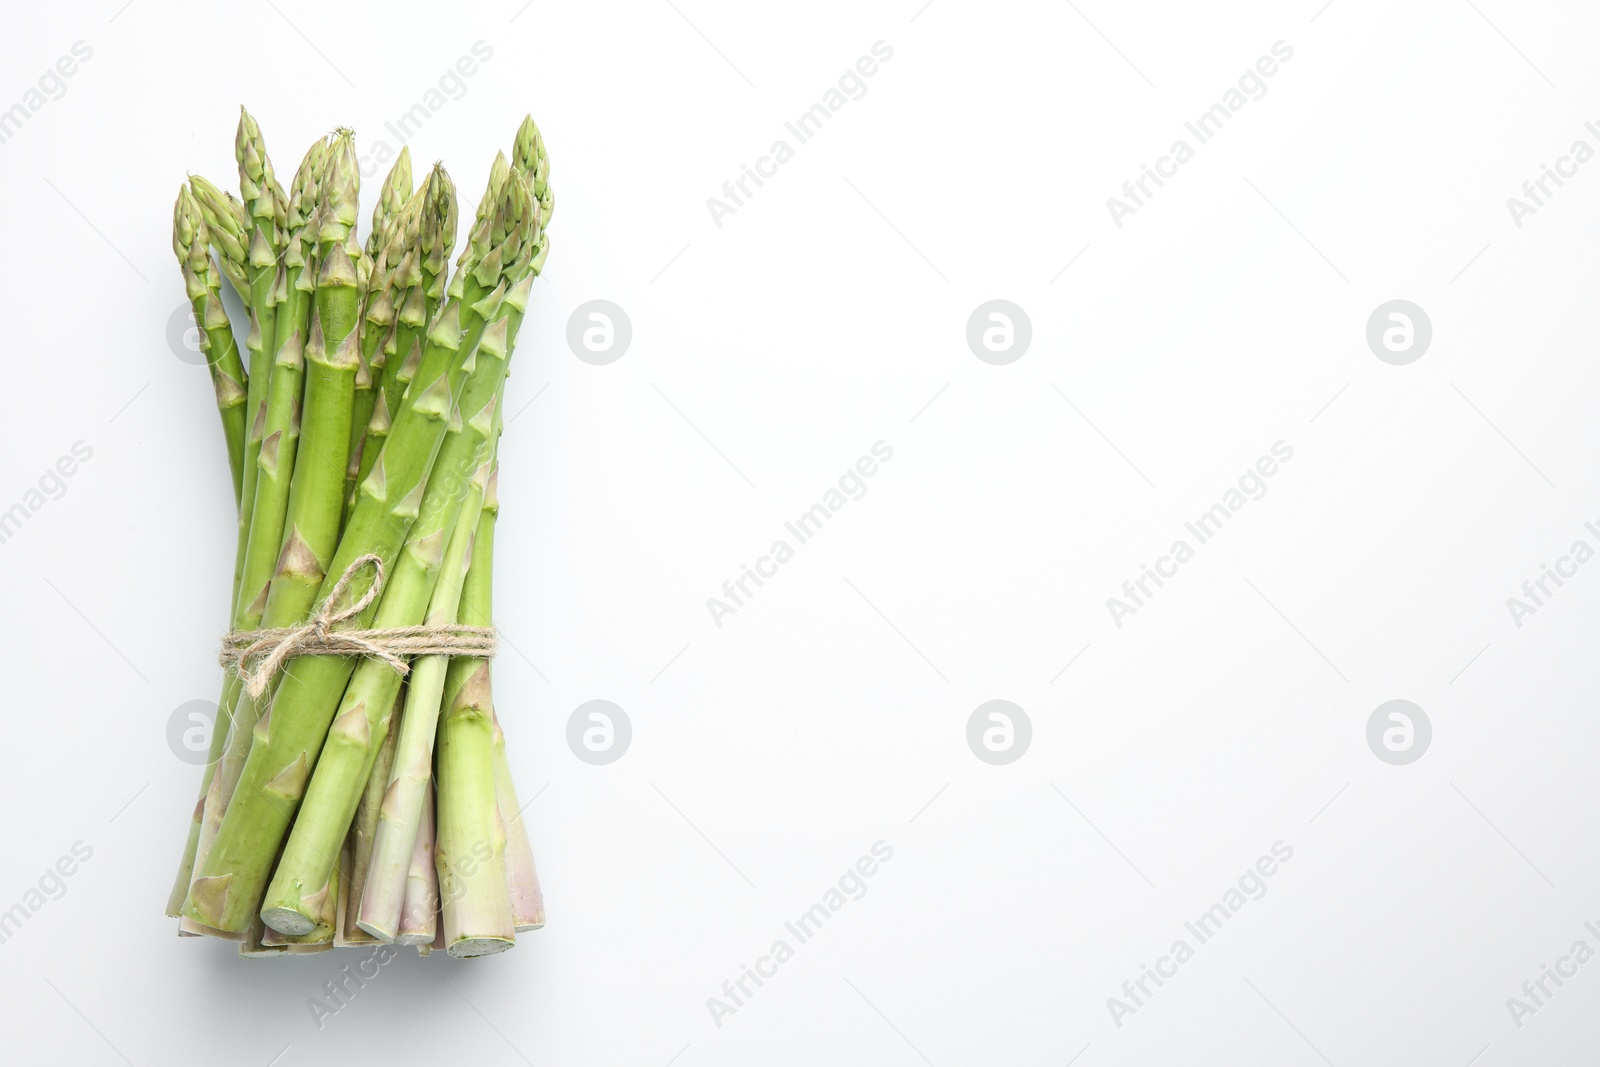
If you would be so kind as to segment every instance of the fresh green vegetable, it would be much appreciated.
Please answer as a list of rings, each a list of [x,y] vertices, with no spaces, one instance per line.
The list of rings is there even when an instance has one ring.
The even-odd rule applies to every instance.
[[[454,184],[439,164],[414,191],[409,152],[401,152],[380,190],[365,243],[357,240],[359,178],[353,133],[343,129],[312,144],[286,192],[277,182],[258,124],[243,110],[234,142],[240,183],[237,197],[196,175],[180,192],[174,218],[174,248],[213,376],[239,517],[230,624],[234,632],[290,631],[366,598],[378,572],[351,564],[375,556],[385,575],[382,592],[338,627],[490,626],[489,592],[496,497],[492,475],[507,364],[548,246],[545,230],[553,203],[545,143],[530,118],[519,128],[509,157],[499,154],[452,273],[458,214]],[[209,763],[169,905],[185,932],[242,941],[240,954],[253,958],[391,940],[429,950],[439,930],[452,956],[475,956],[512,946],[516,933],[543,925],[543,910],[498,724],[488,697],[488,660],[430,655],[413,662],[409,681],[382,659],[306,653],[294,657],[254,700],[233,669],[225,676]],[[247,305],[251,328],[241,345],[221,305],[219,278],[227,278]]]

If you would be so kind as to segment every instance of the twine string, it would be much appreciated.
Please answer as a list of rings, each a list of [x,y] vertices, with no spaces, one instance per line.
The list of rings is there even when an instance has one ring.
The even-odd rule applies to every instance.
[[[405,657],[430,655],[492,657],[498,647],[495,628],[451,624],[369,629],[333,629],[337,624],[356,617],[376,600],[386,579],[381,558],[376,554],[365,554],[350,563],[316,613],[302,626],[228,632],[223,641],[220,664],[237,669],[249,698],[259,700],[291,658],[302,655],[330,655],[353,656],[382,660],[404,677],[410,671]],[[369,588],[346,608],[334,609],[358,573],[369,566],[375,575]]]

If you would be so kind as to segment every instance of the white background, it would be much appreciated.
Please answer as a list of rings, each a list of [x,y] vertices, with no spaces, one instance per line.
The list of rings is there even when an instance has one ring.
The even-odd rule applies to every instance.
[[[1600,566],[1590,565],[1518,629],[1505,602],[1600,518],[1594,466],[1600,162],[1588,164],[1518,229],[1505,202],[1600,119],[1594,10],[1576,0],[1181,4],[738,4],[688,0],[611,4],[170,4],[104,0],[15,11],[0,46],[2,108],[81,39],[94,55],[0,151],[7,224],[2,511],[80,439],[94,455],[0,550],[7,767],[0,910],[81,839],[94,855],[0,950],[7,1062],[291,1065],[332,1063],[745,1064],[1571,1064],[1594,1054],[1600,963],[1590,963],[1519,1029],[1505,1003],[1600,921],[1594,700]],[[232,187],[236,107],[249,105],[285,178],[310,140],[343,123],[368,147],[479,39],[494,55],[409,142],[419,169],[445,159],[471,212],[493,156],[531,110],[548,139],[557,194],[551,251],[509,382],[496,610],[507,639],[495,687],[538,856],[550,925],[491,960],[399,957],[319,1029],[307,1003],[354,953],[242,962],[222,943],[178,939],[161,913],[200,775],[165,743],[172,710],[215,693],[234,539],[227,471],[206,373],[174,355],[165,326],[184,295],[169,245],[171,198],[191,170]],[[1113,625],[1106,600],[1281,439],[1295,457],[1139,614]],[[895,458],[738,613],[714,626],[704,603],[880,439]],[[1294,57],[1140,212],[1114,226],[1105,203],[1281,39]],[[1136,1014],[1114,1024],[1107,1002],[1280,839],[1294,858]],[[715,1025],[706,1004],[879,839],[894,858],[738,1012]],[[720,229],[705,205],[880,39],[893,60]],[[983,764],[966,745],[967,717],[989,699],[1014,700],[1032,719],[1032,746],[1008,767]],[[1363,336],[1374,307],[1400,297],[1427,310],[1435,338],[1411,366],[1380,363]],[[1027,310],[1034,340],[1009,367],[980,362],[963,336],[974,307],[1000,297]],[[591,767],[567,748],[567,717],[591,698],[625,708],[634,740],[619,762]],[[1401,697],[1426,709],[1433,745],[1409,767],[1380,762],[1364,736],[1373,709]],[[567,349],[567,317],[592,298],[624,307],[634,336],[621,360],[593,367]]]

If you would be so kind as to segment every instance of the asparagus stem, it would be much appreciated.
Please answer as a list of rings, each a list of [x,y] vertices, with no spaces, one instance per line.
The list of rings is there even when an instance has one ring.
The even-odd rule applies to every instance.
[[[450,663],[438,738],[437,861],[442,904],[444,946],[452,957],[467,958],[496,953],[512,947],[519,924],[531,929],[543,924],[543,910],[524,833],[521,850],[527,862],[519,865],[517,883],[521,909],[514,908],[508,870],[507,816],[517,817],[514,792],[502,800],[510,785],[504,758],[504,739],[492,707],[490,662],[463,658]],[[491,625],[493,537],[499,501],[491,478],[480,513],[473,560],[457,614],[464,625]],[[549,219],[548,159],[536,128],[529,117],[519,129],[512,155],[540,204],[541,223]],[[537,269],[549,246],[541,241]],[[490,443],[498,437],[498,419]]]
[[[503,734],[499,732],[492,705],[490,661],[461,657],[450,664],[439,731],[437,860],[441,890],[446,951],[457,958],[484,955],[511,947],[517,926],[508,874],[506,821],[500,808],[495,739],[503,753]],[[498,510],[497,479],[491,475],[478,520],[473,557],[457,613],[463,625],[488,625],[492,617],[492,574],[494,531]]]
[[[272,369],[264,404],[262,442],[258,462],[257,482],[234,620],[235,629],[256,629],[264,612],[282,540],[301,428],[301,401],[314,275],[308,272],[308,260],[314,256],[318,221],[309,217],[319,198],[326,202],[328,187],[359,180],[347,172],[355,172],[352,144],[346,134],[335,143],[349,152],[336,154],[324,140],[314,143],[297,173],[286,216],[289,227],[284,253],[284,266],[274,284],[277,307]],[[320,337],[319,365],[328,361],[326,331]],[[330,170],[337,157],[348,171],[337,177]],[[338,327],[338,323],[323,324],[323,330]]]
[[[354,386],[358,363],[356,335],[351,328],[356,302],[356,277],[346,249],[336,245],[321,270],[310,344],[305,349],[304,413],[301,425],[301,447],[291,476],[280,550],[261,611],[263,625],[271,627],[300,623],[309,613],[338,540]]]
[[[396,756],[385,778],[387,785],[379,815],[374,846],[357,920],[360,927],[381,940],[392,941],[399,929],[406,891],[406,878],[423,808],[429,799],[433,746],[450,657],[420,656],[412,664]],[[429,626],[455,623],[489,474],[487,461],[474,476],[459,511],[424,620]]]
[[[246,374],[220,294],[220,288],[208,251],[209,231],[199,203],[188,186],[180,188],[174,211],[173,248],[180,264],[186,290],[200,334],[200,349],[206,355],[223,427],[237,508],[242,495],[246,408]]]
[[[276,565],[262,610],[261,623],[268,627],[295,625],[307,618],[326,575],[326,567],[338,543],[353,410],[353,395],[359,368],[360,266],[365,256],[353,236],[359,177],[352,138],[342,133],[334,147],[321,214],[323,218],[319,234],[320,266],[315,291],[312,343],[307,346],[301,435],[305,450],[295,463],[286,504],[287,514]]]
[[[337,939],[348,945],[361,945],[377,943],[381,941],[357,925],[359,909],[368,875],[376,830],[387,779],[393,764],[399,731],[391,730],[380,750],[358,806],[350,832],[348,846],[351,858],[347,882],[348,894],[341,906],[340,914],[342,933]],[[391,716],[400,716],[409,690],[406,686],[404,691],[397,696]],[[340,893],[345,894],[346,887],[342,885]]]
[[[260,937],[260,945],[265,948],[286,955],[304,954],[328,950],[335,947],[331,934],[325,937],[321,932],[303,937],[297,937],[283,934],[268,927],[262,927]],[[245,950],[251,947],[248,941],[241,946],[241,955],[247,954]]]
[[[438,937],[439,893],[434,855],[435,845],[434,803],[430,794],[423,803],[415,842],[409,857],[402,913],[394,943],[417,946],[425,955]]]
[[[340,853],[340,861],[337,867],[337,889],[334,926],[331,937],[334,947],[348,947],[347,933],[347,916],[349,907],[350,885],[352,875],[353,849],[354,839],[352,834],[343,842]]]
[[[526,827],[515,789],[506,752],[505,735],[495,715],[493,720],[494,770],[497,803],[507,836],[506,867],[514,927],[517,934],[538,929],[545,925],[543,898]],[[480,524],[478,546],[492,553],[493,517],[486,508],[484,517],[490,525],[487,535]]]
[[[233,930],[247,928],[318,758],[339,700],[356,667],[344,656],[299,657],[278,685],[270,716],[259,721],[243,772],[216,839],[185,902],[185,913],[208,925]],[[326,599],[346,566],[369,552],[391,567],[417,516],[424,486],[445,432],[455,390],[452,375],[464,373],[455,356],[462,347],[470,352],[482,330],[482,319],[458,296],[437,316],[417,374],[395,418],[395,426],[362,490],[317,599]],[[473,276],[474,290],[483,288],[482,275],[496,276],[508,249],[515,256],[525,241],[530,209],[525,191],[508,199],[498,231],[499,244],[462,270]],[[352,627],[367,626],[376,612],[370,606],[349,621]],[[353,599],[365,593],[364,578],[350,583],[347,594]]]
[[[236,143],[241,185],[252,221],[252,232],[247,259],[251,329],[247,342],[250,358],[245,407],[247,421],[230,621],[237,613],[240,583],[248,542],[265,418],[266,391],[273,359],[270,345],[275,319],[274,285],[283,238],[282,225],[287,201],[274,175],[259,129],[243,108]],[[205,823],[204,810],[230,734],[237,694],[233,679],[225,679],[199,794],[166,912],[177,916],[187,895]],[[224,776],[224,804],[235,780]]]
[[[179,919],[178,930],[178,937],[209,937],[226,941],[241,942],[246,939],[246,935],[238,933],[222,931],[197,923],[183,916]]]
[[[234,469],[235,496],[242,524],[246,523],[250,501],[246,494],[253,493],[255,456],[259,446],[245,426],[250,396],[264,387],[267,371],[252,353],[251,374],[246,378],[222,303],[206,246],[204,223],[196,233],[193,223],[199,207],[181,193],[178,210],[184,221],[175,221],[175,251],[186,232],[192,239],[184,263],[185,282],[202,332],[202,349],[206,351],[227,439],[230,464]],[[176,915],[188,888],[203,829],[203,811],[231,722],[231,702],[225,693],[219,704],[199,795],[167,907],[168,914]],[[234,598],[237,598],[237,567]]]
[[[451,957],[467,958],[496,953],[514,946],[515,928],[507,880],[505,827],[495,800],[492,712],[487,663],[481,663],[452,699],[439,730],[436,862],[438,868],[445,946]]]
[[[281,308],[273,317],[276,330],[285,337],[275,354],[259,420],[261,442],[256,464],[254,496],[239,563],[232,628],[245,631],[260,627],[270,604],[273,626],[299,622],[311,606],[296,601],[295,580],[328,556],[339,531],[337,505],[329,521],[315,486],[317,472],[337,463],[342,476],[343,458],[322,459],[346,446],[354,355],[340,342],[350,331],[358,304],[356,269],[338,242],[341,218],[353,227],[357,174],[352,144],[346,134],[332,145],[316,141],[297,173],[286,220],[294,225],[286,235],[285,264],[269,287],[262,281],[268,267],[262,262],[256,281],[264,295],[263,304]],[[235,789],[260,712],[257,702],[248,698],[234,674],[225,679],[218,722],[227,717],[231,730],[203,810],[196,868],[201,868]],[[300,343],[306,317],[312,310],[307,262],[324,226],[332,249],[324,261],[326,320],[336,339],[331,351],[319,310],[307,348]],[[309,354],[314,382],[306,398],[312,462],[296,477],[296,460],[302,428],[302,391]],[[295,517],[287,545],[283,533],[292,509]],[[257,235],[264,242],[265,222],[258,218]],[[271,596],[275,586],[280,587],[276,605]],[[287,299],[291,290],[305,299]]]
[[[281,942],[273,945],[266,944],[265,939],[269,934],[277,938],[282,938],[274,931],[269,931],[257,918],[246,932],[238,950],[240,956],[244,958],[273,958],[287,954]]]
[[[274,346],[277,298],[275,289],[285,238],[283,228],[288,201],[274,174],[260,132],[251,116],[242,109],[236,144],[241,187],[252,223],[247,256],[248,297],[251,325],[246,344],[250,359],[246,402],[247,424],[243,492],[239,518],[230,620],[235,612],[247,547],[262,438],[265,429],[267,388],[276,350]]]
[[[544,927],[544,895],[539,888],[539,873],[533,863],[533,848],[528,841],[528,832],[506,754],[506,734],[491,704],[490,717],[494,727],[494,795],[506,832],[506,880],[510,890],[510,911],[517,934]],[[461,594],[461,625],[491,625],[493,618],[494,527],[499,519],[499,469],[496,465],[483,500],[482,514],[478,515],[478,532],[472,547],[475,562],[482,568],[482,574],[468,574],[466,587]],[[452,666],[463,679],[474,667],[467,662]]]

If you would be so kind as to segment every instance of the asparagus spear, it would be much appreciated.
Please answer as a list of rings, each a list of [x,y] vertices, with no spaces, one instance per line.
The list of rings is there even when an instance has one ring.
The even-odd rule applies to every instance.
[[[545,923],[544,904],[532,851],[507,758],[505,736],[491,702],[490,717],[492,726],[493,768],[496,801],[506,837],[505,865],[514,930],[521,933],[542,928]],[[477,620],[492,620],[492,569],[496,526],[499,510],[496,470],[491,476],[476,537],[474,561],[482,567],[482,577],[469,576],[470,594],[464,594],[460,621],[467,625],[478,625]],[[460,666],[451,665],[465,679],[474,668],[465,659]],[[492,682],[492,672],[486,682],[485,693]]]
[[[362,329],[363,372],[359,373],[345,494],[347,509],[353,507],[363,470],[369,473],[383,444],[379,439],[368,445],[371,427],[378,422],[386,435],[390,411],[384,393],[385,375],[397,343],[396,301],[404,298],[406,279],[419,273],[420,235],[424,193],[418,191],[389,223],[386,240],[374,263],[372,282],[365,310]]]
[[[522,817],[506,752],[505,736],[498,719],[493,716],[494,774],[497,803],[507,836],[506,867],[515,932],[520,933],[540,929],[545,925],[543,898],[526,826]]]
[[[514,930],[519,933],[540,929],[545,923],[543,900],[532,852],[510,770],[504,733],[491,702],[489,714],[492,727],[495,798],[506,837],[505,865]],[[474,545],[474,564],[481,568],[480,575],[470,575],[468,589],[464,591],[459,621],[466,625],[489,625],[492,618],[492,570],[496,524],[499,510],[496,470],[490,477]],[[459,682],[448,689],[459,694],[476,667],[467,659],[451,664]]]
[[[242,504],[240,510],[234,576],[234,601],[230,607],[230,618],[237,609],[238,592],[247,546],[260,449],[265,426],[265,408],[270,371],[276,351],[273,346],[276,318],[275,284],[284,243],[283,224],[288,201],[274,174],[258,126],[243,108],[236,138],[236,154],[245,208],[251,220],[246,267],[249,286],[247,300],[251,323],[246,345],[249,355],[250,374],[247,392],[247,430]]]
[[[277,565],[265,593],[265,604],[251,604],[257,624],[272,628],[304,621],[323,578],[322,567],[335,549],[342,512],[344,475],[359,347],[360,265],[365,255],[353,236],[360,180],[351,137],[342,131],[332,149],[321,201],[305,232],[316,231],[319,267],[314,294],[310,341],[303,350],[304,410],[294,414],[304,446],[288,475],[287,499],[280,502],[283,485],[274,482],[268,508],[287,508]],[[240,692],[234,716],[234,735],[216,781],[218,802],[208,808],[207,828],[218,828],[240,773],[259,713],[257,702]],[[330,929],[338,902],[329,901],[323,915]],[[301,944],[317,943],[327,938],[313,937]],[[263,494],[258,492],[258,511],[263,507]],[[202,851],[208,851],[209,843],[203,836]]]
[[[461,658],[451,662],[439,728],[436,857],[441,895],[445,948],[452,957],[464,958],[494,953],[513,947],[516,927],[507,874],[507,833],[497,802],[494,752],[495,728],[488,659]],[[494,522],[498,509],[497,495],[486,494],[476,527],[479,536],[458,613],[464,625],[488,625],[492,615],[492,571]]]
[[[267,585],[282,534],[282,524],[299,436],[299,411],[304,370],[303,351],[308,323],[309,287],[300,284],[311,239],[307,218],[324,178],[327,161],[327,144],[318,140],[307,153],[295,177],[292,191],[285,208],[282,262],[274,255],[271,284],[265,282],[267,247],[258,247],[260,265],[251,292],[266,289],[259,301],[256,328],[251,331],[271,374],[262,374],[261,406],[255,415],[259,440],[257,483],[241,545],[234,626],[250,629],[259,621]],[[252,239],[253,248],[268,244],[259,217],[256,230],[263,240]],[[265,333],[269,316],[272,335]]]
[[[387,776],[392,765],[399,732],[392,730],[380,750],[371,775],[366,785],[351,828],[347,844],[350,860],[346,877],[341,883],[340,923],[335,940],[342,946],[356,946],[379,943],[377,939],[357,926],[357,915],[372,851],[373,841]],[[407,692],[398,695],[391,715],[401,715]]]
[[[235,617],[251,522],[266,409],[266,392],[274,354],[270,347],[275,319],[275,283],[283,238],[282,227],[287,201],[275,177],[257,126],[243,108],[236,143],[241,183],[253,224],[247,260],[251,328],[247,342],[250,360],[246,392],[246,433],[230,619]],[[236,698],[236,681],[226,678],[211,739],[210,751],[180,864],[167,905],[167,914],[178,915],[188,891],[204,825],[204,809],[230,730]]]
[[[351,947],[346,935],[353,857],[354,833],[342,845],[337,871],[337,892],[335,906],[335,919],[330,939],[334,948]]]
[[[263,407],[262,440],[257,463],[255,492],[234,602],[233,629],[247,631],[261,627],[275,585],[292,585],[329,553],[339,530],[337,510],[330,529],[310,514],[316,495],[302,492],[298,518],[301,536],[285,547],[284,538],[301,432],[302,387],[310,354],[315,378],[329,383],[316,391],[317,405],[308,424],[318,445],[310,454],[316,460],[335,449],[341,483],[348,429],[329,432],[328,423],[341,428],[339,408],[349,417],[349,390],[338,385],[340,377],[354,378],[350,354],[328,349],[320,315],[316,318],[308,349],[301,342],[302,319],[310,310],[309,289],[300,283],[324,225],[334,250],[325,263],[332,326],[348,333],[357,299],[355,269],[340,244],[340,218],[347,217],[352,228],[359,179],[349,135],[341,135],[331,147],[320,141],[313,145],[297,174],[287,217],[294,226],[286,237],[285,262],[298,261],[299,266],[279,271],[274,286],[279,301],[278,332],[287,335],[275,353]],[[195,867],[202,868],[237,782],[261,708],[244,693],[235,673],[226,677],[217,722],[228,721],[229,736],[202,809]],[[274,611],[273,626],[299,622],[309,606],[294,612],[286,602]],[[290,293],[306,293],[306,301],[284,299],[288,273],[296,278]],[[306,536],[318,541],[318,530],[326,530],[327,547],[307,545]],[[315,194],[321,202],[311,218],[308,200]],[[313,470],[326,468],[324,462],[311,464]],[[212,927],[199,915],[188,917]]]
[[[395,320],[370,365],[383,367],[381,376],[374,375],[373,401],[362,424],[363,437],[377,438],[370,447],[363,444],[352,464],[351,500],[354,505],[355,487],[365,481],[389,432],[390,420],[413,376],[421,354],[422,329],[438,307],[445,285],[442,276],[456,240],[456,191],[444,167],[435,164],[427,180],[405,207],[405,233],[398,258],[389,262],[395,269],[390,281],[387,309]]]
[[[439,731],[436,851],[443,914],[442,936],[451,957],[467,958],[504,951],[512,946],[517,930],[538,928],[544,922],[542,900],[504,755],[504,738],[492,706],[489,661],[464,658],[450,662]],[[494,526],[499,504],[491,476],[476,535],[473,562],[459,608],[460,623],[490,626]],[[514,166],[525,175],[540,204],[541,222],[547,224],[554,203],[548,181],[549,163],[541,137],[530,116],[520,126],[513,148]],[[508,819],[516,819],[517,848],[508,850]],[[548,242],[542,242],[537,269],[541,269]],[[508,873],[512,853],[517,861]]]
[[[209,232],[200,205],[188,187],[181,187],[174,209],[173,249],[178,258],[197,327],[201,330],[200,349],[205,352],[223,425],[237,507],[242,495],[245,431],[246,376],[229,320],[221,301],[219,285],[208,250]]]
[[[352,481],[358,470],[363,437],[374,406],[377,386],[373,361],[394,319],[393,275],[404,252],[404,213],[412,196],[412,174],[409,147],[403,147],[380,190],[364,259],[372,272],[366,288],[368,295],[363,317],[360,353],[361,360],[356,377],[352,422],[348,450],[351,460],[348,473]]]
[[[315,141],[308,150],[292,182],[284,213],[284,242],[280,269],[274,281],[273,295],[277,308],[274,334],[267,349],[275,354],[298,332],[303,341],[306,332],[313,278],[304,277],[309,261],[314,255],[320,220],[313,217],[319,213],[319,207],[326,194],[323,183],[330,178],[331,152],[340,135]]]
[[[435,830],[434,807],[431,796],[423,805],[416,840],[409,859],[402,915],[394,943],[415,946],[425,955],[438,936],[439,895],[435,859]]]
[[[383,941],[393,941],[401,922],[409,860],[417,837],[420,815],[430,790],[433,742],[449,658],[444,656],[426,656],[415,659],[407,679],[407,701],[395,759],[385,774],[385,789],[357,925]],[[459,512],[424,621],[429,625],[455,624],[488,477],[487,462],[473,478]]]
[[[426,802],[439,704],[447,662],[444,657],[425,657],[414,664],[404,730],[383,808],[358,924],[384,941],[393,939],[401,919],[407,857],[417,832],[421,806]],[[480,447],[486,448],[498,434],[498,397],[505,370],[504,353],[494,375],[482,378],[481,395],[487,398],[478,418],[488,417],[490,438]],[[537,171],[544,156],[531,120],[526,120],[517,137],[517,157]],[[435,623],[453,620],[458,591],[440,582],[428,610],[428,619]],[[507,344],[513,344],[534,274],[529,271],[508,302],[514,307]],[[495,195],[511,173],[502,156],[497,158],[486,199]],[[462,401],[463,411],[475,410],[479,395],[469,388]],[[470,497],[460,521],[477,524]],[[485,215],[481,207],[473,239],[483,239]],[[533,173],[518,168],[531,193]],[[479,354],[491,355],[492,351],[487,336]],[[465,441],[447,442],[447,452],[456,443],[465,451]]]
[[[442,180],[434,189],[428,205],[429,217],[432,221],[431,229],[424,229],[421,261],[422,281],[426,300],[425,313],[430,318],[443,301],[449,262],[457,240],[458,204],[455,189],[441,169],[440,176]]]
[[[261,624],[281,549],[302,426],[301,408],[307,340],[312,340],[319,378],[329,373],[326,365],[338,361],[341,344],[352,326],[357,300],[355,268],[341,245],[354,225],[359,179],[351,136],[343,130],[331,144],[319,140],[308,153],[297,177],[286,218],[291,228],[285,240],[284,267],[277,282],[279,302],[275,326],[277,345],[267,397],[257,485],[234,628],[250,630]],[[341,295],[329,303],[334,319],[325,322],[319,314],[315,339],[307,334],[313,301],[315,251],[320,246],[327,251],[328,282]],[[336,448],[341,452],[347,441],[347,432]],[[315,194],[318,202],[314,209],[307,201]]]
[[[179,255],[186,287],[201,333],[201,349],[206,352],[225,432],[230,463],[233,469],[236,504],[242,502],[245,454],[244,414],[247,397],[243,368],[223,306],[207,248],[207,229],[197,202],[187,187],[180,190],[174,218],[174,251]],[[213,725],[210,749],[183,854],[167,906],[168,914],[176,914],[188,887],[202,831],[204,803],[213,783],[215,767],[228,731],[229,715],[224,697]]]
[[[268,627],[294,625],[306,619],[326,574],[324,568],[338,544],[355,384],[360,362],[357,326],[360,311],[359,262],[365,257],[353,236],[359,177],[352,139],[342,135],[335,147],[319,240],[321,262],[316,284],[312,344],[307,346],[301,438],[305,449],[295,463],[286,504],[288,510],[275,572],[263,607],[262,624]]]
[[[507,879],[505,826],[495,800],[492,714],[487,664],[482,662],[456,694],[444,716],[439,733],[437,822],[435,855],[439,878],[445,948],[453,958],[469,958],[496,953],[514,947],[515,927]]]
[[[396,270],[395,289],[396,320],[392,332],[383,340],[384,366],[381,390],[375,390],[373,411],[366,425],[366,436],[372,444],[363,444],[353,490],[366,480],[390,431],[393,413],[397,411],[405,388],[416,374],[421,358],[424,325],[433,311],[426,294],[430,280],[423,263],[433,262],[442,270],[455,239],[456,197],[453,183],[442,167],[436,164],[419,194],[417,246],[402,257]]]
[[[344,657],[314,656],[298,658],[277,687],[271,715],[258,722],[246,764],[211,851],[199,871],[184,906],[184,913],[209,926],[238,931],[248,926],[321,749],[329,724],[356,665]],[[346,566],[363,555],[374,554],[390,567],[417,516],[425,483],[444,435],[455,391],[452,372],[460,376],[457,351],[475,348],[483,320],[464,300],[497,276],[508,249],[514,255],[524,241],[532,209],[525,190],[506,199],[497,231],[500,242],[462,269],[472,277],[472,288],[451,299],[435,321],[416,376],[395,418],[394,428],[360,494],[317,599],[329,597]],[[370,576],[349,583],[347,595],[352,601],[364,593]],[[376,611],[370,606],[348,621],[354,627],[367,626]]]

